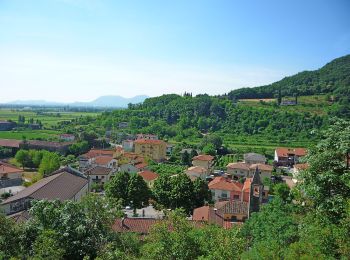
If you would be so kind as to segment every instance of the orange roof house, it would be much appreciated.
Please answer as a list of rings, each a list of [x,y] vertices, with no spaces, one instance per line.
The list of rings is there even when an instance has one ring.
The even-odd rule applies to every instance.
[[[299,162],[299,159],[307,154],[307,150],[304,148],[290,148],[280,147],[275,149],[275,155],[274,159],[275,161],[278,165],[287,166],[291,166]]]

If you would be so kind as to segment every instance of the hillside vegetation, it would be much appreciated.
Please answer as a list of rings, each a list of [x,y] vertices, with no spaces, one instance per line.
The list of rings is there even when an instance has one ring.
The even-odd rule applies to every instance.
[[[307,95],[330,94],[334,95],[336,99],[340,99],[350,96],[350,55],[346,55],[330,62],[318,70],[312,71],[304,71],[292,76],[286,77],[281,80],[269,85],[251,88],[243,88],[232,91],[228,93],[228,98],[233,99],[260,98],[271,98],[275,97],[280,89],[283,96],[291,96],[296,94],[301,95]]]

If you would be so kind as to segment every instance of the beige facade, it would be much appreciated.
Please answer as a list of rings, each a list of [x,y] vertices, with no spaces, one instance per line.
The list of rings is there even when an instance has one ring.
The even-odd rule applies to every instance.
[[[134,142],[135,148],[135,153],[152,159],[156,161],[162,161],[166,159],[166,144],[164,141],[158,140],[151,140],[139,139],[141,140],[137,140]]]

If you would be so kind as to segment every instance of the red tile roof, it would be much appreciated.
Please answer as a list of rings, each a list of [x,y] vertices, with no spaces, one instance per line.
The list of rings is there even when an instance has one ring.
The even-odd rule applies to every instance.
[[[3,139],[0,139],[0,146],[5,147],[15,148],[19,148],[21,143],[23,142],[20,140]]]
[[[276,152],[278,157],[288,157],[290,155],[295,155],[301,157],[301,156],[305,156],[307,154],[307,150],[304,148],[292,148],[278,147],[280,148],[276,148]]]
[[[295,168],[298,170],[304,170],[308,168],[310,166],[306,163],[302,163],[304,164],[295,164],[294,167]]]
[[[265,164],[253,164],[248,167],[252,170],[255,170],[257,168],[262,171],[268,171],[272,172],[273,170],[273,166]]]
[[[138,169],[142,169],[148,166],[146,163],[141,163],[143,162],[133,165]]]
[[[210,161],[214,160],[215,157],[210,155],[199,155],[192,158],[192,160],[208,161]]]
[[[230,191],[241,191],[243,186],[241,183],[233,181],[233,180],[222,177],[215,177],[208,185],[209,189],[225,190]]]
[[[144,234],[148,234],[152,226],[160,222],[161,220],[154,219],[148,218],[150,219],[144,218],[125,218],[123,219],[116,219],[112,227],[113,230],[117,232],[132,232]]]
[[[94,158],[98,156],[113,156],[114,152],[113,150],[94,149],[92,149],[87,153],[82,156],[89,158],[89,159]]]
[[[143,172],[139,172],[138,175],[139,175],[146,181],[151,181],[157,179],[159,177],[158,174],[155,173],[151,171],[141,171]]]
[[[209,213],[210,207],[208,206],[201,206],[203,207],[195,208],[193,212],[193,217],[191,218],[195,221],[208,221],[209,219]]]
[[[136,144],[154,144],[158,145],[163,144],[165,145],[166,143],[164,141],[160,140],[155,140],[143,139],[139,139],[133,142]]]
[[[23,170],[19,168],[17,168],[17,167],[10,164],[5,163],[1,161],[0,162],[0,173],[1,175],[4,174],[18,173],[23,172]]]
[[[95,163],[101,165],[105,165],[107,164],[114,159],[112,156],[99,156],[95,157]]]

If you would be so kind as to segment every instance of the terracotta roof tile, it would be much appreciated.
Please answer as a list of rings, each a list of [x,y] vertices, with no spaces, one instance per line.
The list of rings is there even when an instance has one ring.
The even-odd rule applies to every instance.
[[[15,148],[19,148],[22,143],[22,141],[20,140],[4,139],[0,139],[0,146],[5,147]]]
[[[238,169],[249,170],[249,164],[241,162],[236,162],[238,163],[229,163],[227,166],[227,168],[234,169]]]
[[[199,155],[192,158],[192,160],[208,161],[213,161],[215,157],[210,155]]]
[[[234,182],[233,180],[222,177],[215,177],[208,185],[209,189],[225,190],[230,191],[241,191],[242,189],[242,184],[238,182]]]
[[[112,161],[114,158],[111,156],[97,156],[96,158],[95,156],[95,161],[93,161],[97,164],[101,165],[105,165]]]
[[[156,179],[160,176],[158,174],[151,171],[141,171],[143,172],[139,172],[138,175],[139,175],[146,181],[151,181]]]
[[[18,173],[23,172],[23,170],[19,168],[17,168],[17,167],[10,164],[5,163],[1,161],[0,162],[0,174],[5,174]]]
[[[258,167],[259,170],[264,171],[271,171],[272,173],[273,169],[273,166],[265,164],[253,164],[248,167],[252,170],[254,170]]]
[[[300,157],[301,156],[305,156],[307,154],[307,150],[304,148],[292,148],[278,147],[280,148],[276,148],[276,152],[278,157],[288,157],[288,155],[295,155]]]
[[[156,144],[158,145],[163,144],[167,144],[164,141],[160,140],[155,140],[143,139],[139,139],[133,142],[136,144]]]
[[[150,219],[144,218],[125,218],[123,219],[116,219],[112,227],[113,230],[117,232],[132,232],[144,234],[148,234],[152,226],[160,222],[161,220],[154,219],[148,218]]]

